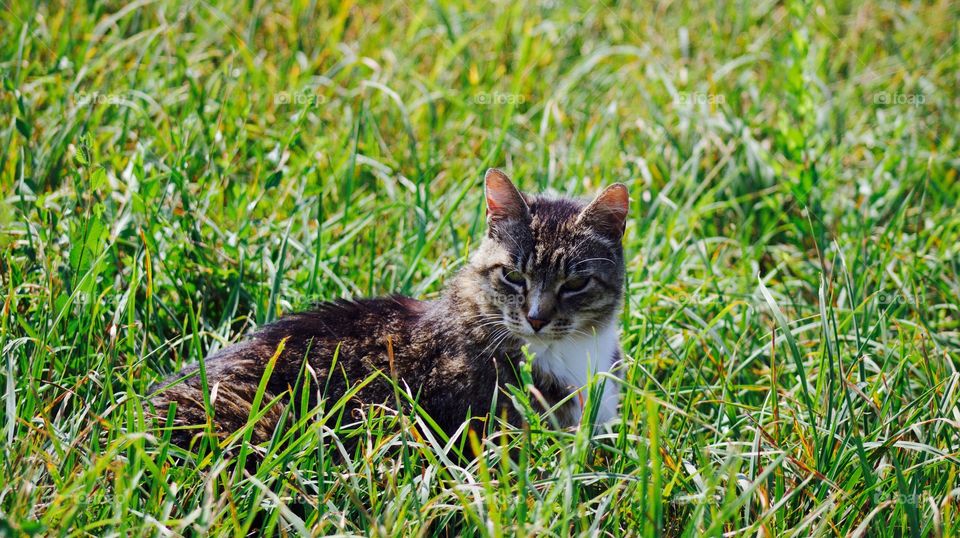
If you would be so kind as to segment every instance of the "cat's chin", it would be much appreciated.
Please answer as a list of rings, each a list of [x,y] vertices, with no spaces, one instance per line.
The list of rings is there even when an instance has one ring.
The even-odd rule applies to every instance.
[[[569,338],[569,334],[554,335],[548,334],[536,333],[532,331],[526,332],[514,332],[514,335],[525,343],[540,346],[551,345]]]
[[[602,327],[585,327],[578,330],[570,330],[559,333],[547,332],[535,332],[530,329],[524,328],[517,329],[511,328],[509,329],[513,336],[522,342],[536,346],[553,346],[563,343],[568,343],[573,344],[580,341],[586,341],[593,340],[605,329]]]

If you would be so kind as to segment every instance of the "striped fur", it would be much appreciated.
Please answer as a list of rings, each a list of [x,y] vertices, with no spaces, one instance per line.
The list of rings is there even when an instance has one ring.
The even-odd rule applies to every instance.
[[[259,329],[245,340],[214,353],[204,361],[212,400],[214,431],[223,436],[247,424],[252,402],[267,363],[285,338],[285,346],[267,383],[263,402],[280,399],[254,427],[253,440],[260,443],[270,437],[302,371],[311,375],[310,406],[324,405],[339,400],[351,386],[373,375],[380,375],[347,403],[347,422],[372,404],[392,405],[395,400],[389,377],[399,381],[447,434],[456,431],[469,416],[485,418],[491,409],[516,424],[522,419],[503,391],[506,384],[520,385],[515,371],[524,345],[543,354],[534,361],[535,387],[551,405],[567,397],[586,377],[587,371],[563,372],[587,368],[587,357],[554,354],[542,350],[566,348],[566,342],[584,342],[602,333],[608,339],[600,346],[582,345],[583,349],[603,349],[607,357],[591,357],[590,363],[608,368],[620,358],[615,326],[622,303],[625,273],[621,239],[625,217],[625,189],[621,186],[610,187],[589,206],[574,199],[520,195],[502,172],[493,170],[487,173],[488,233],[464,269],[459,272],[439,299],[425,302],[401,296],[324,303],[309,311],[289,315]],[[155,386],[151,402],[156,416],[163,417],[171,403],[176,403],[174,442],[187,446],[207,419],[198,367],[191,366]],[[566,427],[579,421],[579,398],[574,397],[555,416]],[[615,415],[617,387],[607,387],[603,419]],[[528,319],[531,307],[550,320],[540,331],[533,331]],[[569,293],[561,287],[578,278],[589,280],[584,289]],[[504,271],[517,271],[526,280],[522,286],[504,279]],[[549,362],[559,357],[565,362],[562,369]]]

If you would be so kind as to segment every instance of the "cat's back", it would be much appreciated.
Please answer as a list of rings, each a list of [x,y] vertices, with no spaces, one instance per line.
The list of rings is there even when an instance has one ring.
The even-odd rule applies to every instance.
[[[342,299],[334,301],[318,303],[308,310],[290,314],[262,327],[253,333],[251,340],[274,347],[284,340],[284,354],[314,355],[339,349],[341,354],[350,350],[368,348],[384,348],[388,339],[394,343],[407,340],[412,328],[417,325],[426,307],[424,302],[402,296],[391,296],[381,298],[350,300]]]
[[[265,325],[254,334],[255,338],[278,340],[285,338],[292,340],[308,339],[319,340],[329,340],[360,339],[381,335],[403,332],[408,326],[417,322],[424,311],[427,303],[403,296],[393,296],[381,298],[352,300],[343,299],[315,304],[311,309],[287,315],[272,323]]]
[[[249,337],[212,354],[204,360],[212,401],[216,410],[215,427],[220,432],[233,432],[245,423],[258,386],[272,357],[277,358],[267,384],[266,401],[296,385],[298,377],[306,372],[305,361],[309,363],[309,373],[335,400],[350,386],[380,372],[391,373],[415,383],[427,376],[434,363],[420,347],[417,331],[427,303],[400,296],[373,299],[343,300],[317,304],[309,310],[285,316],[260,328]],[[196,364],[154,386],[153,405],[162,412],[173,402],[177,403],[177,425],[199,425],[205,422],[203,386]],[[253,438],[266,439],[283,406],[274,406],[257,427]],[[371,384],[363,393],[364,399],[373,402],[384,400],[389,392],[380,384]],[[179,444],[185,444],[195,430],[174,432]]]
[[[420,369],[409,358],[419,355],[421,345],[415,336],[421,329],[421,320],[428,303],[401,296],[355,300],[340,300],[318,304],[309,310],[285,316],[263,327],[253,334],[251,343],[258,348],[276,350],[283,341],[284,348],[278,362],[278,369],[293,375],[307,357],[316,373],[325,373],[335,358],[347,374],[365,375],[377,369],[407,372]]]

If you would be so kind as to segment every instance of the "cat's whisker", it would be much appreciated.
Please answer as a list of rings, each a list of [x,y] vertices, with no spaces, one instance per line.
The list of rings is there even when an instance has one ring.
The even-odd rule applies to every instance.
[[[584,263],[595,261],[605,261],[610,263],[616,265],[615,261],[611,259],[603,257],[593,257],[595,258],[590,258],[578,261],[570,265],[570,270]]]
[[[477,358],[481,358],[482,356],[486,355],[488,350],[490,350],[492,354],[506,338],[510,336],[510,331],[504,328],[499,330],[502,332],[496,332],[490,343],[477,355]]]
[[[497,317],[497,315],[489,313],[484,312],[476,314],[473,314],[466,316],[461,317],[460,319],[465,320],[471,320],[485,318],[490,318]]]
[[[502,336],[496,341],[494,346],[492,352],[495,352],[505,340],[511,336],[511,332],[506,330],[502,333]]]
[[[581,329],[575,329],[570,333],[578,336],[582,336],[586,338],[597,338],[598,336],[599,335],[585,331]]]
[[[523,250],[517,241],[516,238],[511,235],[507,235],[506,237],[508,237],[513,243],[517,250],[515,251],[519,252],[522,252]]]
[[[503,324],[501,320],[492,320],[494,321],[489,321],[475,326],[475,328],[480,329],[487,327],[493,326],[495,327],[500,326],[502,328]]]
[[[482,324],[492,322],[498,322],[502,319],[498,317],[494,317],[490,316],[492,317],[487,317],[470,320],[464,320],[465,323],[474,324]]]

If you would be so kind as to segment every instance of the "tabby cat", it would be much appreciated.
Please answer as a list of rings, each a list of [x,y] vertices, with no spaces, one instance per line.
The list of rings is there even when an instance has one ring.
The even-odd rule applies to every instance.
[[[309,311],[289,315],[259,329],[247,339],[216,352],[205,360],[214,430],[223,436],[244,427],[267,364],[285,341],[266,384],[261,407],[281,397],[253,427],[252,438],[256,443],[269,439],[302,371],[311,376],[310,406],[339,401],[349,388],[379,371],[383,374],[362,388],[347,404],[347,417],[356,417],[367,405],[395,403],[393,386],[387,376],[398,381],[447,434],[453,434],[468,417],[485,417],[492,409],[515,425],[522,421],[503,385],[521,386],[517,370],[524,345],[535,357],[532,367],[534,387],[562,427],[580,423],[588,377],[597,372],[612,372],[621,357],[616,325],[624,294],[625,268],[621,242],[629,207],[627,188],[618,182],[605,189],[589,204],[571,199],[521,194],[503,172],[492,168],[484,175],[488,232],[468,262],[437,300],[421,301],[401,296],[322,303]],[[163,418],[175,401],[173,441],[185,447],[207,422],[201,378],[196,364],[156,385],[151,400],[156,414]],[[619,385],[608,378],[599,393],[597,423],[616,417]]]

